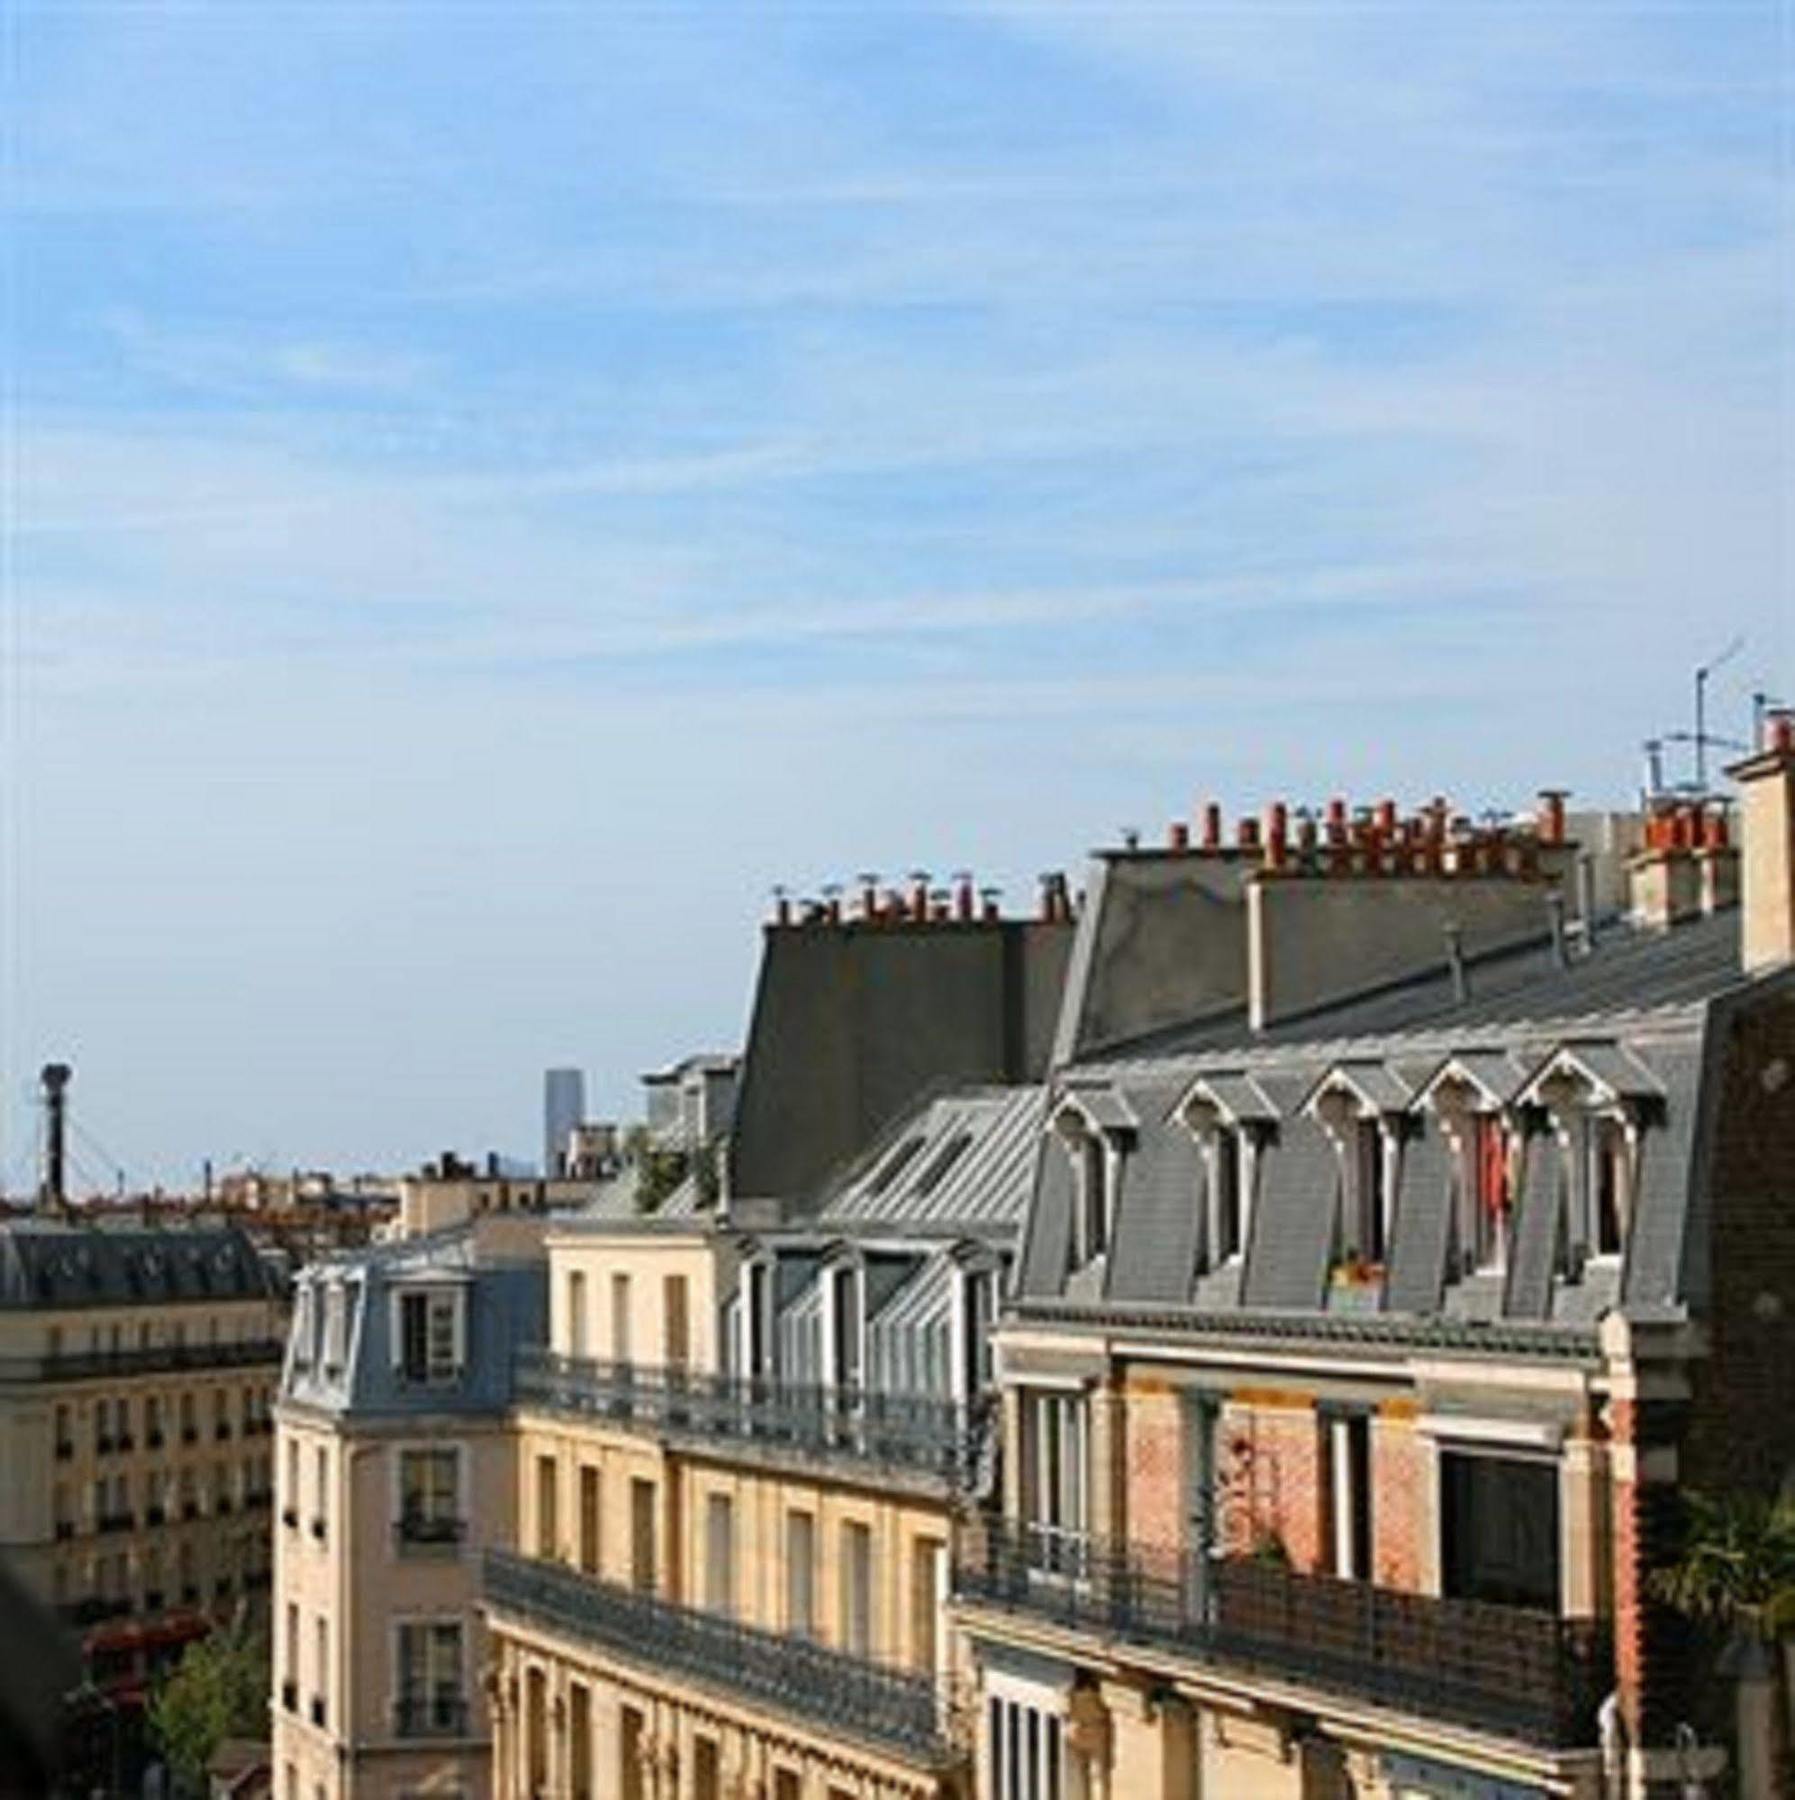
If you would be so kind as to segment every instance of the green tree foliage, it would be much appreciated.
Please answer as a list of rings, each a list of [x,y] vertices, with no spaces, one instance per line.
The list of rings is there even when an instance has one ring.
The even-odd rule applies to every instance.
[[[1655,1573],[1652,1584],[1659,1597],[1682,1613],[1729,1633],[1771,1642],[1795,1630],[1795,1496],[1772,1499],[1753,1494],[1716,1496],[1692,1492],[1686,1496],[1687,1524],[1678,1558]]]
[[[236,1625],[189,1646],[176,1668],[159,1684],[148,1711],[152,1733],[181,1787],[192,1794],[204,1792],[210,1761],[223,1741],[233,1736],[265,1741],[269,1735],[268,1711],[269,1661],[266,1643]]]

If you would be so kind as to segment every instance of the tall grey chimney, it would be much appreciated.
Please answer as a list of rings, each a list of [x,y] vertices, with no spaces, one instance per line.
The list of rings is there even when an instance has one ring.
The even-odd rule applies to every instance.
[[[45,1157],[39,1204],[41,1211],[62,1211],[66,1204],[66,1089],[72,1077],[72,1067],[61,1062],[43,1065],[40,1073],[46,1117]]]

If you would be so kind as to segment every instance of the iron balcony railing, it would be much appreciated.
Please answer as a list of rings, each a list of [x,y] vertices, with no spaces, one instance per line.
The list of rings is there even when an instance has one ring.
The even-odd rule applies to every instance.
[[[772,1633],[587,1576],[561,1565],[489,1549],[483,1563],[484,1596],[493,1607],[590,1644],[637,1665],[732,1692],[748,1702],[771,1706],[821,1728],[849,1733],[938,1767],[960,1754],[944,1725],[945,1711],[932,1678],[826,1648],[802,1638]]]
[[[1605,1627],[1533,1610],[1411,1594],[1348,1580],[1298,1573],[1278,1563],[1105,1543],[1084,1534],[980,1517],[967,1523],[956,1542],[954,1584],[957,1597],[1055,1621],[1073,1629],[1148,1644],[1450,1723],[1495,1731],[1551,1747],[1583,1747],[1595,1743],[1595,1709],[1611,1685],[1611,1638]]]
[[[65,1351],[39,1356],[0,1356],[0,1384],[101,1378],[110,1379],[162,1371],[231,1367],[280,1362],[286,1346],[278,1339],[243,1342],[144,1346],[102,1351]]]
[[[791,1382],[779,1379],[710,1375],[679,1368],[575,1358],[531,1346],[518,1353],[517,1392],[522,1403],[619,1422],[671,1438],[732,1443],[807,1460],[863,1462],[884,1472],[912,1472],[961,1490],[976,1476],[983,1439],[984,1410],[929,1396]]]
[[[443,1692],[400,1696],[395,1703],[395,1735],[404,1738],[427,1737],[466,1737],[468,1729],[468,1710],[465,1700],[458,1694]]]
[[[460,1545],[466,1533],[466,1522],[458,1517],[435,1516],[404,1512],[394,1525],[395,1540],[402,1553],[410,1548],[453,1549]]]

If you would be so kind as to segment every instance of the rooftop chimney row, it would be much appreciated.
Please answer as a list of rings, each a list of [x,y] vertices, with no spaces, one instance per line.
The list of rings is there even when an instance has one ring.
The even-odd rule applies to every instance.
[[[1479,824],[1455,814],[1441,797],[1406,817],[1392,798],[1354,809],[1344,797],[1332,797],[1320,812],[1279,800],[1268,805],[1262,816],[1239,817],[1229,837],[1219,804],[1205,801],[1198,810],[1195,833],[1185,820],[1171,820],[1165,841],[1169,853],[1253,862],[1265,871],[1294,877],[1507,875],[1530,880],[1540,874],[1540,852],[1566,847],[1566,789],[1546,789],[1541,794],[1534,819]]]
[[[817,897],[797,898],[784,886],[773,888],[769,923],[776,927],[831,926],[849,923],[878,926],[992,924],[1002,922],[1001,888],[977,885],[972,871],[956,871],[950,887],[932,887],[928,872],[919,870],[910,873],[907,888],[880,888],[878,875],[863,872],[856,878],[853,910],[848,909],[841,884],[825,884]],[[1041,876],[1037,917],[1041,922],[1071,923],[1077,909],[1064,871],[1050,871]]]

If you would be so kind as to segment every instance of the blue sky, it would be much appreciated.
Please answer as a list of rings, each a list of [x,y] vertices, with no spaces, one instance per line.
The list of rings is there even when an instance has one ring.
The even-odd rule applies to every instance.
[[[636,1071],[740,1036],[767,890],[873,870],[978,868],[1026,905],[1034,874],[1196,801],[1448,792],[1479,808],[1561,779],[1590,801],[1625,797],[1643,736],[1682,721],[1689,668],[1738,630],[1749,642],[1716,689],[1735,714],[1756,685],[1789,693],[1794,276],[1789,145],[1795,30],[1786,4],[1289,4],[382,4],[20,4],[6,46],[4,738],[0,1043],[7,1181],[29,1173],[36,1064],[66,1055],[92,1136],[137,1179],[185,1180],[202,1159],[393,1166],[449,1146],[531,1148],[543,1065],[584,1063],[607,1110],[631,1106]]]

